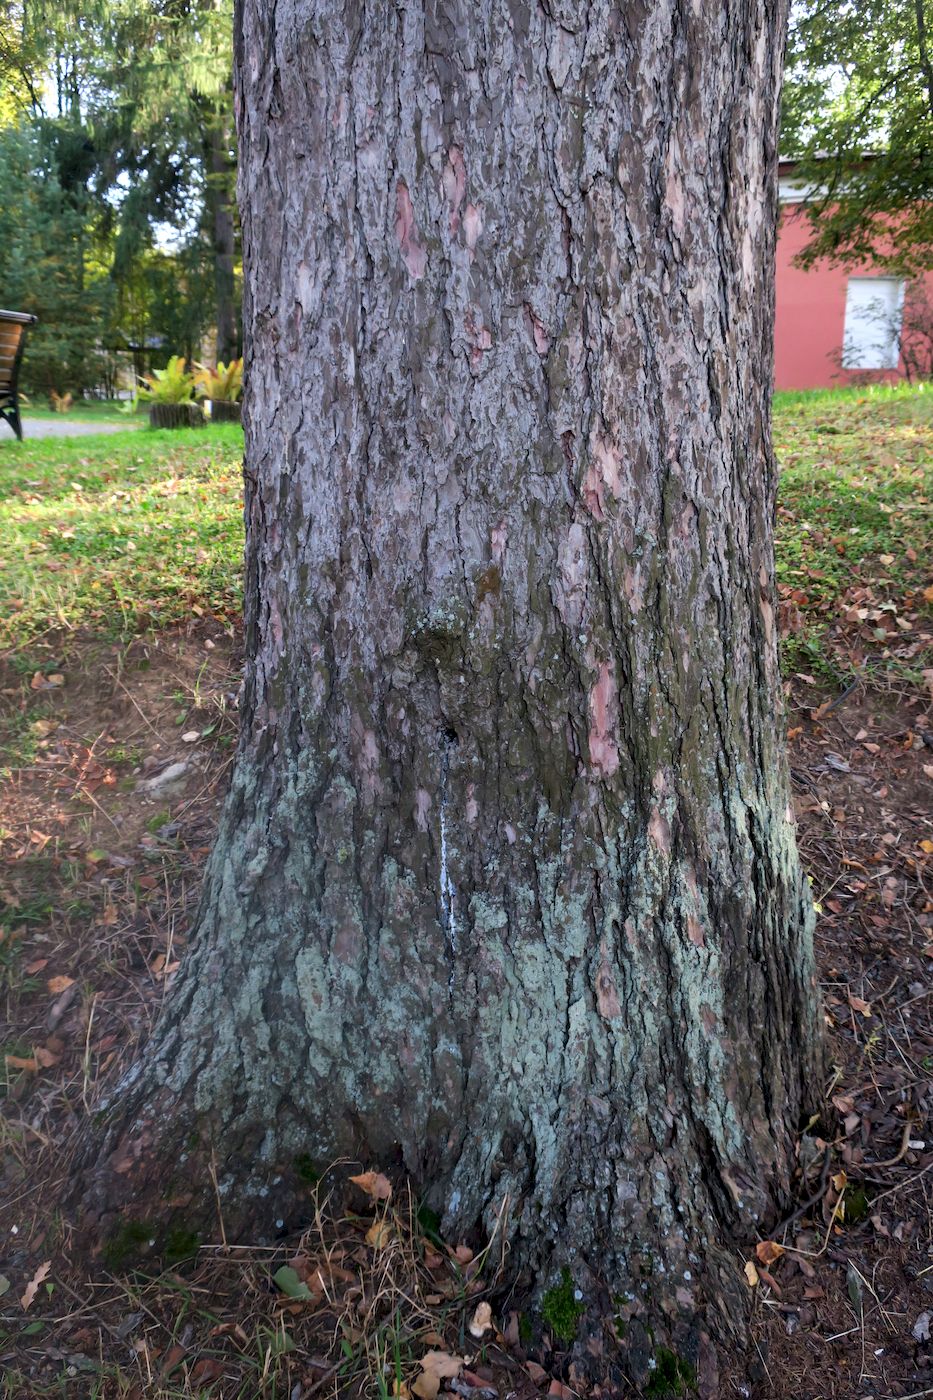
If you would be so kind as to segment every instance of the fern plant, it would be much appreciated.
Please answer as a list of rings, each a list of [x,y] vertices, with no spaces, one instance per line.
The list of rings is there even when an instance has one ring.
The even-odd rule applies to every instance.
[[[242,359],[235,359],[226,364],[219,362],[215,367],[196,364],[195,382],[199,392],[204,398],[217,402],[235,402],[241,394],[243,365]]]
[[[149,375],[143,377],[143,381],[136,389],[136,400],[164,404],[181,404],[193,401],[195,386],[195,374],[187,370],[186,361],[182,355],[170,357],[165,370],[155,370]]]

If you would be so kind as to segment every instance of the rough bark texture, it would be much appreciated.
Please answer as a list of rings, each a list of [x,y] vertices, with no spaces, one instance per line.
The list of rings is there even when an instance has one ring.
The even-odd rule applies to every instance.
[[[150,427],[161,429],[168,429],[203,426],[205,422],[203,411],[197,403],[152,403],[149,408]]]
[[[179,1105],[212,1136],[222,1199],[272,1232],[271,1183],[297,1153],[405,1165],[455,1238],[506,1211],[511,1264],[546,1287],[566,1264],[588,1304],[600,1297],[678,1338],[738,1271],[721,1247],[765,1221],[789,1191],[795,1130],[819,1056],[809,905],[796,854],[783,759],[772,585],[773,464],[769,435],[776,122],[785,0],[652,0],[648,3],[499,0],[240,0],[236,60],[245,261],[247,348],[247,658],[242,741],[192,951],[129,1101]],[[131,1116],[120,1147],[144,1139]]]
[[[241,422],[242,414],[241,406],[239,402],[224,400],[211,400],[211,409],[210,416],[212,422]]]

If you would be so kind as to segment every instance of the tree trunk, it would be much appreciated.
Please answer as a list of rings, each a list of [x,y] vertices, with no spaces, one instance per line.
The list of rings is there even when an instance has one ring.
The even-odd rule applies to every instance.
[[[152,403],[149,408],[149,416],[150,426],[155,429],[170,429],[205,426],[205,419],[201,406],[192,402],[184,403]]]
[[[231,198],[232,171],[228,152],[230,141],[222,119],[215,115],[208,133],[209,163],[209,178],[207,184],[207,196],[212,225],[214,252],[214,274],[217,332],[217,360],[226,363],[238,357],[237,315],[235,301],[235,228]]]
[[[546,1288],[566,1265],[594,1315],[610,1295],[626,1318],[634,1373],[647,1373],[650,1327],[697,1353],[697,1319],[714,1295],[734,1320],[742,1275],[724,1248],[763,1227],[788,1198],[795,1132],[820,1060],[809,902],[797,859],[783,752],[772,579],[773,462],[770,439],[777,105],[785,4],[754,0],[580,6],[569,0],[429,0],[400,7],[385,0],[240,0],[236,53],[248,340],[246,662],[241,744],[192,949],[147,1058],[118,1098],[112,1145],[128,1192],[194,1121],[211,1142],[224,1209],[272,1233],[282,1177],[297,1154],[404,1166],[455,1239],[505,1213],[512,1270]]]
[[[211,422],[241,422],[241,404],[236,401],[211,399]]]

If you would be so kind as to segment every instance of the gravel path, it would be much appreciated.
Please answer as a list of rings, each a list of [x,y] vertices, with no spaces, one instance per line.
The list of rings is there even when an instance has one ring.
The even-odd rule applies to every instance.
[[[128,419],[125,425],[109,422],[95,422],[71,420],[65,417],[58,419],[30,419],[24,416],[23,421],[24,440],[34,440],[44,438],[68,438],[102,434],[109,434],[134,430],[140,426]],[[0,441],[16,441],[11,431],[3,431]]]

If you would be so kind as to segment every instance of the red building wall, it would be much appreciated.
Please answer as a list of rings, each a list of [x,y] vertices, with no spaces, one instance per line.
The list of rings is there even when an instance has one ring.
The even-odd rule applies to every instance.
[[[898,371],[849,371],[841,368],[847,288],[851,275],[873,276],[872,266],[842,268],[823,262],[804,272],[794,265],[794,259],[808,240],[808,226],[805,218],[793,203],[782,208],[778,235],[776,273],[775,386],[779,390],[838,387],[854,381],[894,381],[900,376]],[[933,277],[927,277],[927,289],[933,299]]]

